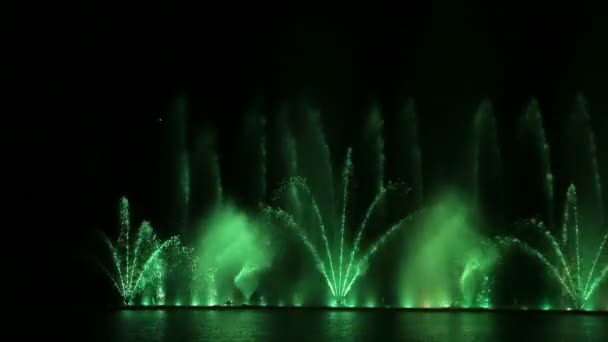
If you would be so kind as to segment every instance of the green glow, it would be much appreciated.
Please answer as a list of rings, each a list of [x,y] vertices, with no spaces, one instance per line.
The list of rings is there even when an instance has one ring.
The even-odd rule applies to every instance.
[[[403,305],[436,308],[448,306],[473,307],[489,306],[491,297],[492,273],[498,258],[498,252],[496,246],[475,231],[475,204],[456,192],[444,194],[437,199],[435,204],[426,211],[417,235],[408,237],[408,243],[401,267],[400,288],[400,301]]]
[[[167,266],[164,257],[167,251],[171,249],[179,249],[180,245],[179,238],[175,236],[163,241],[156,236],[150,223],[144,220],[135,234],[131,230],[130,217],[128,200],[123,197],[120,202],[120,232],[117,243],[113,244],[108,237],[104,235],[104,240],[110,252],[113,262],[113,272],[109,271],[103,264],[99,264],[109,277],[122,298],[125,305],[132,305],[135,296],[139,294],[147,287],[153,288],[164,297],[164,293],[161,289]]]
[[[395,185],[391,184],[380,189],[368,209],[364,218],[359,227],[357,235],[353,242],[349,243],[351,247],[350,251],[346,250],[345,233],[347,222],[347,203],[350,192],[350,180],[352,173],[352,154],[350,148],[347,153],[344,169],[342,175],[343,181],[341,214],[339,220],[324,218],[316,200],[305,180],[300,177],[293,177],[287,180],[276,193],[283,194],[292,189],[296,189],[304,196],[309,198],[314,223],[320,234],[323,244],[324,252],[320,253],[295,215],[280,208],[266,207],[265,212],[293,230],[312,255],[315,261],[317,268],[322,275],[332,295],[336,300],[338,305],[342,305],[347,295],[358,278],[364,274],[368,261],[389,237],[413,218],[413,215],[400,219],[380,236],[365,253],[358,255],[361,240],[371,218],[388,191],[397,189]],[[339,237],[338,241],[330,240],[327,234],[325,222],[340,222],[338,227]]]
[[[157,301],[164,302],[166,295],[163,287],[161,286],[162,287],[157,287],[156,294],[155,293],[156,299]]]
[[[564,209],[561,241],[556,238],[546,227],[544,223],[536,219],[532,219],[525,222],[535,228],[549,243],[553,252],[558,259],[554,262],[549,261],[549,257],[544,254],[538,249],[514,237],[499,237],[499,242],[504,245],[515,245],[544,265],[566,292],[574,306],[578,309],[583,308],[608,275],[608,260],[603,266],[598,264],[602,259],[602,253],[608,237],[607,231],[600,242],[599,247],[592,262],[585,265],[580,254],[579,237],[579,224],[576,189],[573,184],[568,189]],[[597,266],[600,266],[600,271],[596,273]],[[574,230],[574,236],[571,238],[572,230]]]
[[[195,259],[195,275],[192,286],[195,294],[204,298],[211,305],[224,302],[226,297],[232,297],[232,289],[235,285],[242,294],[243,303],[248,303],[258,284],[260,272],[270,267],[272,258],[272,247],[266,234],[265,227],[244,212],[238,210],[235,206],[225,203],[217,206],[207,219],[203,220],[200,225],[202,232]]]
[[[294,295],[293,300],[293,305],[297,307],[303,306],[302,305],[302,301],[301,296],[297,295]]]
[[[552,309],[551,305],[547,303],[545,303],[541,308],[542,310],[547,311]]]
[[[403,301],[402,306],[402,307],[407,308],[412,308],[414,307],[413,300],[411,298],[407,298]]]
[[[165,295],[164,289],[162,287],[158,287],[156,292],[155,295],[155,301],[157,305],[164,305],[166,296]]]
[[[481,308],[486,309],[492,309],[492,306],[488,303],[482,303],[481,306]]]

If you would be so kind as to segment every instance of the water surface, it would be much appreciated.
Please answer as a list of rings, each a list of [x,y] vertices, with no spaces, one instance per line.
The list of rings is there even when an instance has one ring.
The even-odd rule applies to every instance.
[[[565,341],[608,341],[608,315],[578,315],[535,312],[503,313],[489,312],[418,312],[396,311],[338,311],[304,310],[151,310],[147,311],[115,311],[91,316],[73,317],[76,322],[74,329],[66,329],[63,333],[64,337],[86,341],[98,340],[111,341],[292,341],[300,340],[325,341],[367,341],[376,340],[441,341],[467,341],[554,340]]]

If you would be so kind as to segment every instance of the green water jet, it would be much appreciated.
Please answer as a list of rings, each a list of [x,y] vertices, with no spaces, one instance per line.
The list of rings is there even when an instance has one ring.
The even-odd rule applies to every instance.
[[[369,260],[386,240],[414,217],[413,214],[399,220],[388,228],[365,252],[360,253],[361,241],[372,217],[385,197],[388,191],[397,190],[396,185],[390,183],[386,186],[381,187],[367,210],[364,218],[360,224],[355,237],[348,248],[346,235],[347,221],[347,203],[349,196],[352,171],[352,153],[349,148],[342,175],[343,185],[340,220],[337,228],[339,232],[337,241],[328,237],[326,220],[322,215],[316,200],[306,182],[302,177],[289,178],[278,191],[279,196],[294,189],[306,197],[312,208],[314,218],[313,223],[321,238],[323,244],[319,247],[312,242],[307,231],[294,215],[280,208],[268,206],[264,208],[266,214],[278,220],[284,225],[292,229],[311,254],[317,267],[337,304],[341,305],[345,304],[345,298],[351,290],[356,281],[364,274]]]
[[[120,232],[117,242],[113,243],[104,233],[103,239],[110,252],[113,261],[111,271],[100,263],[101,267],[111,280],[115,288],[121,296],[125,305],[132,305],[135,297],[148,287],[153,287],[160,300],[164,300],[164,291],[162,287],[162,281],[168,266],[164,258],[167,251],[172,248],[180,248],[180,241],[178,237],[174,236],[166,240],[159,239],[155,234],[151,225],[148,221],[143,221],[135,234],[131,229],[129,205],[128,199],[123,197],[120,201],[119,215],[120,219]]]
[[[583,309],[608,275],[608,260],[602,265],[603,252],[608,238],[608,230],[603,236],[594,257],[587,265],[581,255],[579,224],[580,220],[578,210],[576,188],[573,184],[568,189],[564,209],[561,230],[561,239],[552,234],[543,221],[535,219],[528,220],[524,223],[532,226],[537,232],[541,234],[551,247],[551,251],[555,254],[556,260],[550,262],[550,257],[538,249],[515,237],[500,237],[499,242],[504,245],[518,247],[544,265],[553,277],[566,292],[572,303],[578,309]]]

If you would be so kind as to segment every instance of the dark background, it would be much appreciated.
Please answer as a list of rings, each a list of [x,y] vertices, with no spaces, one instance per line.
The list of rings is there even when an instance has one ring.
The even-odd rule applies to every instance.
[[[252,104],[261,103],[271,117],[281,101],[304,96],[321,107],[326,131],[339,159],[343,148],[356,140],[357,132],[337,134],[367,111],[371,103],[379,103],[389,117],[409,96],[415,99],[421,122],[421,136],[428,178],[449,178],[461,137],[481,99],[487,96],[494,105],[504,149],[508,151],[516,120],[532,97],[538,98],[550,136],[556,141],[578,91],[587,97],[600,153],[605,153],[608,104],[605,86],[608,75],[608,31],[603,13],[589,2],[536,4],[509,1],[436,3],[431,1],[403,2],[398,5],[339,2],[323,5],[312,2],[200,4],[196,7],[147,5],[129,7],[111,1],[95,4],[90,3],[10,9],[7,13],[8,28],[2,42],[8,59],[5,65],[10,85],[7,114],[20,124],[8,134],[10,155],[15,156],[18,176],[16,202],[24,208],[17,225],[6,229],[24,235],[25,255],[18,257],[31,267],[17,267],[16,276],[45,289],[27,300],[60,304],[85,302],[98,290],[103,294],[109,285],[72,266],[87,247],[89,232],[98,228],[114,234],[117,199],[127,193],[143,216],[163,217],[162,201],[158,200],[168,186],[169,135],[165,124],[174,96],[186,95],[193,110],[190,116],[193,128],[203,122],[216,127],[229,152],[235,124]],[[606,156],[600,159],[600,167],[607,171]],[[226,166],[223,173],[239,172]],[[557,158],[567,159],[556,150]]]

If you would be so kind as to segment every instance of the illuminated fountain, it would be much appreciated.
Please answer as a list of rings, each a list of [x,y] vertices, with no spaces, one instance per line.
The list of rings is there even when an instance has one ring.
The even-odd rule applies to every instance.
[[[571,175],[579,183],[589,185],[586,189],[593,195],[583,208],[575,184],[571,183],[567,189],[561,222],[554,218],[554,179],[551,169],[550,150],[537,103],[533,100],[522,120],[522,129],[527,129],[536,142],[540,156],[543,191],[545,198],[545,220],[535,218],[523,221],[524,225],[533,227],[547,242],[550,252],[545,252],[544,248],[537,248],[514,236],[501,237],[497,240],[504,246],[514,246],[519,248],[542,264],[559,284],[569,304],[561,304],[566,308],[586,309],[594,306],[592,299],[608,275],[608,256],[604,253],[608,232],[604,230],[605,223],[603,197],[597,157],[597,149],[585,102],[582,96],[578,96],[573,114],[569,123],[569,132],[574,138],[570,143],[582,149],[582,153],[578,151],[573,153],[574,158],[582,156],[583,160],[576,163],[576,170],[589,166],[588,172],[583,176]],[[581,226],[590,233],[588,240],[582,240]],[[585,211],[587,218],[581,215],[581,211]],[[596,243],[597,249],[591,246]]]
[[[482,218],[483,206],[488,202],[497,201],[495,189],[502,187],[502,164],[498,142],[495,118],[489,101],[483,100],[479,106],[473,118],[470,161],[466,165],[470,165],[467,192],[457,188],[446,188],[427,203],[427,210],[419,225],[409,233],[404,243],[406,247],[400,264],[399,291],[400,306],[408,308],[441,308],[450,307],[473,308],[488,308],[492,307],[493,272],[499,259],[498,250],[493,241],[483,236],[481,230],[487,223]]]
[[[253,293],[257,288],[260,274],[271,266],[273,256],[271,243],[264,226],[248,215],[234,206],[224,203],[219,205],[214,209],[209,217],[201,222],[204,231],[199,240],[193,260],[194,264],[192,286],[192,305],[218,305],[229,301],[233,303],[240,302],[248,304]],[[242,300],[235,300],[235,290],[239,292]]]
[[[136,233],[132,232],[131,227],[128,200],[123,197],[120,202],[120,233],[116,244],[112,243],[108,237],[104,235],[104,240],[109,250],[113,262],[110,270],[101,263],[99,264],[106,273],[121,296],[124,305],[132,305],[135,297],[147,289],[154,291],[154,300],[160,304],[164,300],[163,279],[168,267],[165,258],[168,251],[173,248],[180,248],[179,238],[175,236],[163,241],[156,236],[151,225],[148,221],[143,221]]]
[[[595,142],[584,103],[579,99],[579,110],[575,111],[573,127],[581,128],[582,135],[574,139],[584,146],[585,153],[572,153],[591,170],[591,177],[570,181],[561,218],[555,215],[555,182],[549,145],[537,102],[533,100],[522,119],[520,134],[533,140],[530,152],[539,165],[526,170],[542,188],[540,202],[541,218],[525,220],[525,225],[533,227],[549,245],[543,248],[513,236],[502,236],[494,240],[484,228],[504,226],[504,171],[496,120],[489,101],[482,101],[474,116],[464,160],[466,186],[444,185],[438,193],[425,194],[417,118],[411,101],[400,115],[398,151],[401,159],[395,171],[410,183],[412,204],[388,197],[404,188],[401,183],[385,182],[385,162],[382,118],[377,107],[373,110],[361,133],[360,142],[347,149],[342,170],[336,178],[328,144],[322,131],[318,112],[309,112],[308,122],[278,122],[276,135],[266,136],[267,122],[256,113],[244,120],[243,147],[236,155],[247,167],[246,177],[225,178],[228,196],[223,187],[215,136],[206,130],[190,146],[186,144],[185,109],[180,107],[175,117],[175,154],[172,221],[182,237],[193,242],[194,249],[183,248],[177,235],[163,241],[156,236],[149,222],[143,221],[137,230],[131,229],[128,200],[124,197],[120,203],[120,233],[116,243],[104,238],[112,258],[112,268],[102,266],[126,305],[132,305],[140,296],[144,304],[162,305],[168,302],[175,305],[212,306],[225,304],[300,305],[311,303],[299,291],[282,290],[299,281],[290,278],[288,285],[268,275],[275,270],[285,272],[278,266],[280,250],[273,239],[285,228],[314,262],[315,272],[301,272],[298,267],[288,270],[318,284],[322,279],[324,293],[331,296],[330,306],[359,306],[354,297],[363,296],[365,306],[392,305],[390,294],[375,297],[376,288],[368,282],[360,295],[361,280],[379,249],[415,218],[421,217],[404,236],[399,249],[388,258],[397,273],[395,289],[399,307],[408,308],[493,308],[495,270],[501,259],[498,247],[517,247],[543,265],[558,282],[568,303],[562,306],[582,309],[597,308],[602,299],[599,293],[608,276],[607,233],[603,218],[604,208]],[[168,270],[175,267],[175,260],[169,259],[173,251],[185,258],[189,267],[173,284],[167,280]],[[261,218],[252,205],[264,200],[273,178],[284,180],[274,194],[271,205],[262,205]],[[230,202],[233,181],[239,183],[248,198]],[[583,207],[600,213],[596,223],[589,219]],[[400,206],[398,219],[391,221],[388,217],[395,209],[392,204]],[[402,214],[425,205],[424,214]],[[582,228],[597,245],[584,240]],[[580,194],[594,194],[583,204]],[[166,291],[177,297],[175,301],[165,299]]]
[[[224,192],[220,159],[217,153],[218,141],[215,131],[207,128],[197,131],[191,145],[187,143],[191,131],[187,128],[187,104],[185,98],[181,97],[174,102],[174,109],[169,121],[174,166],[173,175],[173,221],[188,240],[194,242],[187,269],[180,276],[176,303],[187,303],[193,306],[212,306],[227,303],[248,303],[258,284],[260,273],[270,266],[272,256],[266,233],[254,216],[231,203]],[[265,119],[255,111],[250,111],[244,120],[241,138],[245,149],[238,152],[242,155],[241,162],[256,164],[248,169],[249,173],[244,186],[249,186],[255,201],[260,201],[266,194],[266,144]]]
[[[602,238],[594,258],[587,264],[581,255],[579,224],[579,216],[577,206],[577,197],[575,185],[571,185],[568,189],[562,224],[561,239],[553,235],[542,221],[532,219],[526,222],[538,230],[550,245],[552,251],[555,255],[555,262],[551,257],[540,250],[515,237],[503,237],[499,239],[500,243],[508,245],[515,245],[547,267],[552,276],[559,281],[560,286],[565,290],[570,299],[573,306],[579,309],[585,308],[596,291],[608,275],[608,259],[602,263],[603,252],[608,236],[608,231]]]
[[[381,187],[366,212],[365,217],[358,227],[357,233],[353,241],[348,241],[347,235],[347,202],[350,195],[350,180],[352,173],[351,151],[349,148],[342,176],[343,184],[340,223],[337,227],[330,226],[329,229],[339,229],[339,239],[332,239],[327,232],[326,222],[335,222],[331,219],[325,219],[322,215],[316,200],[305,180],[299,177],[290,178],[279,190],[278,194],[284,194],[295,189],[299,198],[303,197],[310,203],[314,219],[310,221],[321,238],[322,242],[321,246],[314,245],[309,236],[309,230],[292,214],[280,208],[274,207],[265,207],[266,213],[277,219],[283,224],[294,231],[313,257],[317,267],[336,302],[337,305],[344,305],[346,297],[359,277],[364,274],[369,260],[389,237],[404,226],[413,216],[408,216],[399,220],[388,228],[366,251],[360,252],[361,239],[369,225],[369,221],[386,195],[387,191],[396,189],[394,185],[390,184],[385,187]]]

